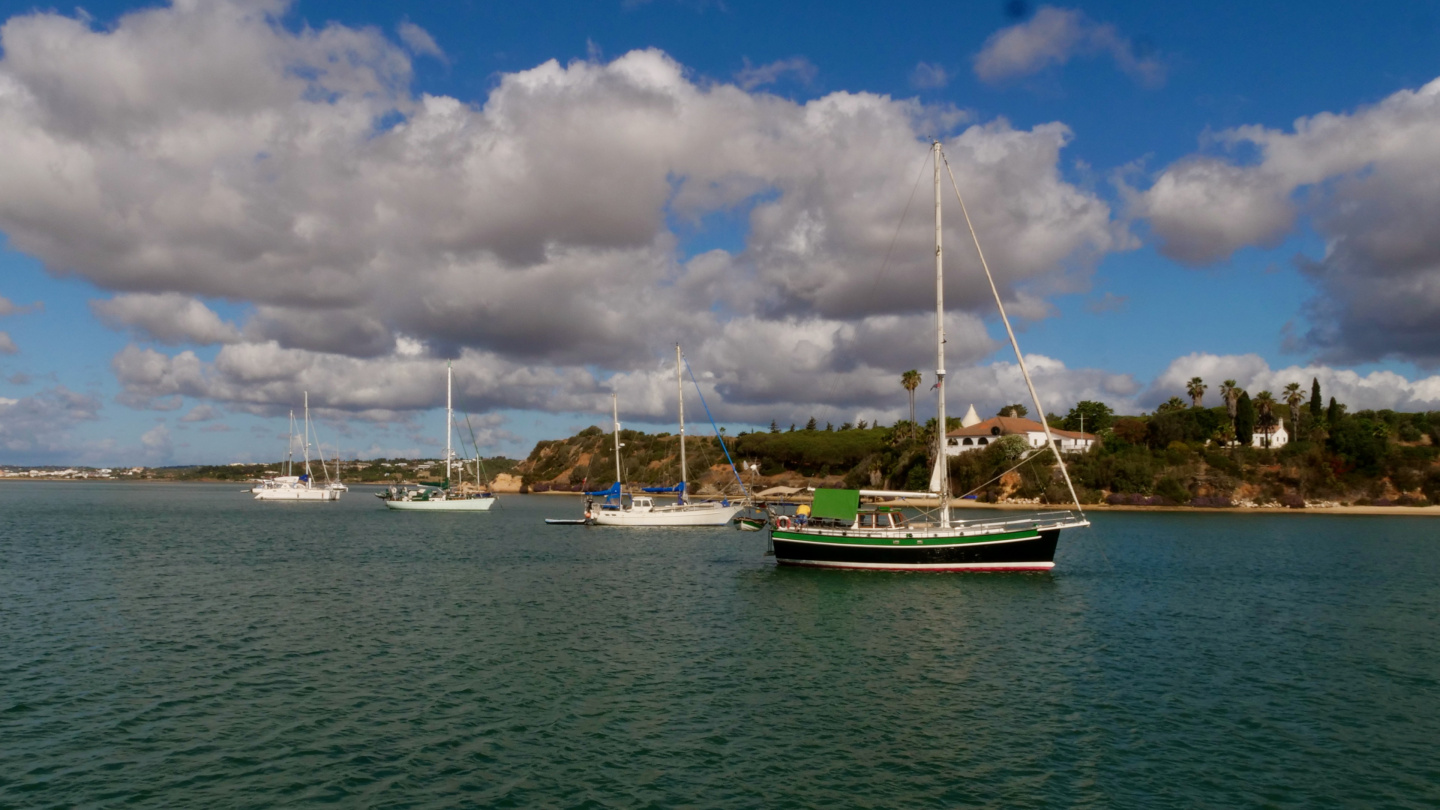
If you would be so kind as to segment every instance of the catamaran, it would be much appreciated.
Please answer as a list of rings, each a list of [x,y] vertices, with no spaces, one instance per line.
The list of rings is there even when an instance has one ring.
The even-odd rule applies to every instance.
[[[683,358],[678,344],[676,345],[680,480],[675,486],[642,488],[643,495],[625,492],[621,480],[618,406],[612,397],[616,463],[616,481],[608,490],[587,493],[586,521],[601,526],[656,527],[696,527],[725,526],[746,507],[744,503],[731,502],[727,499],[695,501],[688,499],[688,475],[685,438],[683,370]],[[677,499],[675,503],[657,503],[650,495],[673,493]],[[596,497],[603,498],[599,503],[592,501]]]
[[[304,394],[304,435],[300,443],[303,447],[304,473],[298,476],[294,474],[293,463],[294,448],[298,438],[295,417],[291,410],[285,475],[257,480],[251,490],[256,500],[295,501],[312,501],[319,502],[336,501],[347,488],[339,480],[339,461],[337,456],[336,478],[332,481],[322,456],[320,464],[326,478],[325,485],[315,481],[310,465],[309,452],[312,430],[308,410],[308,392]]]
[[[438,486],[421,484],[389,487],[386,491],[377,494],[389,509],[405,511],[450,512],[471,512],[488,511],[497,499],[487,488],[479,486],[480,466],[478,446],[476,450],[476,464],[475,485],[466,486],[457,481],[457,485],[452,487],[452,480],[455,480],[456,458],[452,443],[454,429],[453,414],[453,370],[447,362],[446,452],[445,457],[445,480]],[[459,466],[463,472],[463,463]]]
[[[932,146],[934,162],[937,341],[937,421],[935,459],[929,492],[817,489],[808,517],[774,516],[771,533],[773,551],[778,563],[787,565],[894,570],[961,571],[1039,571],[1053,568],[1055,552],[1061,530],[1089,526],[1049,426],[1044,421],[1046,438],[1075,504],[1075,511],[1048,512],[1000,519],[954,520],[947,471],[945,391],[941,168],[945,166],[1030,393],[1038,413],[1045,413],[1030,376],[955,180],[937,140]],[[936,520],[913,521],[898,507],[860,505],[864,497],[902,501],[909,499],[939,500]]]

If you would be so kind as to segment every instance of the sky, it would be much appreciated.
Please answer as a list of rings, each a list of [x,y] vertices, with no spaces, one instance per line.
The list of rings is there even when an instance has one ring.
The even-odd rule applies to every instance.
[[[446,366],[482,453],[523,457],[537,441],[608,423],[613,391],[626,428],[675,430],[677,341],[716,420],[730,432],[795,423],[893,422],[909,415],[901,373],[922,370],[917,415],[934,415],[935,330],[931,139],[942,142],[1047,411],[1062,413],[1080,399],[1102,400],[1121,413],[1146,413],[1202,376],[1216,405],[1222,379],[1256,392],[1312,381],[1352,409],[1440,410],[1440,62],[1440,0],[1385,3],[1093,2],[809,3],[666,0],[427,4],[182,0],[168,4],[93,3],[67,9],[0,3],[0,465],[156,465],[275,460],[285,451],[289,414],[308,396],[319,445],[328,457],[438,456],[443,443]],[[988,414],[1028,396],[953,197],[945,225],[947,409]],[[710,433],[695,387],[687,382],[689,432]]]

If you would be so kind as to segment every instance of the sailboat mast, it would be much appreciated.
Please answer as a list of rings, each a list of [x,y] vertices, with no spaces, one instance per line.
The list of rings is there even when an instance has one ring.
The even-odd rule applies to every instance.
[[[452,385],[453,375],[451,363],[447,361],[447,398],[446,421],[446,474],[445,481],[448,489],[451,477],[453,455],[451,442],[452,438]]]
[[[945,366],[944,357],[945,335],[943,297],[944,283],[942,237],[943,231],[942,220],[941,171],[942,158],[940,141],[933,142],[934,164],[935,217],[936,299],[937,313],[937,388],[938,393],[937,410],[937,452],[936,465],[940,486],[940,519],[942,527],[948,527],[950,523],[948,460],[946,455],[947,433],[947,423],[945,407]]]
[[[686,501],[686,490],[688,490],[685,439],[685,432],[683,402],[683,392],[682,359],[680,346],[677,342],[676,347],[677,369],[677,395],[679,419],[681,488],[678,499],[681,504]]]
[[[288,477],[293,475],[293,448],[295,435],[295,422],[292,408],[289,412],[289,426],[287,442],[287,457],[285,467],[285,475]]]
[[[310,441],[310,422],[308,410],[308,391],[304,393],[304,414],[305,432],[303,448],[304,452],[305,468],[305,473],[308,480],[313,478],[310,465],[309,453]]]
[[[615,463],[616,472],[614,477],[617,484],[621,481],[620,441],[619,432],[620,427],[618,421],[618,398],[616,394],[612,392],[612,417]]]

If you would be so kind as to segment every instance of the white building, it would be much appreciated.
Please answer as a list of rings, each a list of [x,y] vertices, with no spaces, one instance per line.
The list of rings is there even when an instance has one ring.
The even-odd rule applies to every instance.
[[[1259,448],[1266,448],[1275,449],[1285,446],[1288,442],[1288,434],[1281,423],[1277,421],[1275,425],[1268,427],[1257,426],[1252,437],[1252,446]]]
[[[1028,418],[999,416],[968,426],[964,426],[947,434],[947,454],[954,456],[968,451],[984,449],[993,441],[1007,435],[1018,435],[1024,437],[1028,445],[1033,448],[1045,447],[1047,443],[1044,425]],[[1050,430],[1061,452],[1084,452],[1094,446],[1099,438],[1092,434],[1063,430],[1051,426]]]

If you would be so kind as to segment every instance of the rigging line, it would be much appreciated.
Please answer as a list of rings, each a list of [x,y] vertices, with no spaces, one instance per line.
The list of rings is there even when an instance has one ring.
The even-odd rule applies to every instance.
[[[1032,461],[1040,455],[1038,452],[1027,452],[1025,456],[1015,465],[986,482],[959,496],[961,498],[974,494],[985,487],[1001,479],[1005,475]]]
[[[979,242],[967,209],[961,196],[950,165],[942,150],[941,155],[976,249],[1010,341],[1016,354],[1018,363],[1034,403],[1041,418],[1040,422],[1046,435],[1048,443],[1055,455],[1065,481],[1082,519],[1084,518],[1084,510],[1078,498],[1074,486],[1045,416],[1045,411],[1040,401],[1006,312]]]
[[[929,160],[928,154],[925,159],[920,162],[920,169],[910,195],[888,247],[880,270],[870,292],[872,297],[883,279],[897,238],[912,204],[920,181],[924,175],[924,170]]]
[[[470,421],[470,416],[467,411],[465,415],[466,424],[472,440],[472,447],[475,449],[477,461],[480,467],[481,472],[484,477],[486,489],[490,489],[488,472],[485,468],[482,455],[480,452],[473,427]]]
[[[718,440],[732,469],[732,473],[735,477],[743,494],[748,498],[751,494],[741,479],[726,446],[703,395],[692,369],[689,365],[688,359],[681,355],[695,388],[715,432]]]

